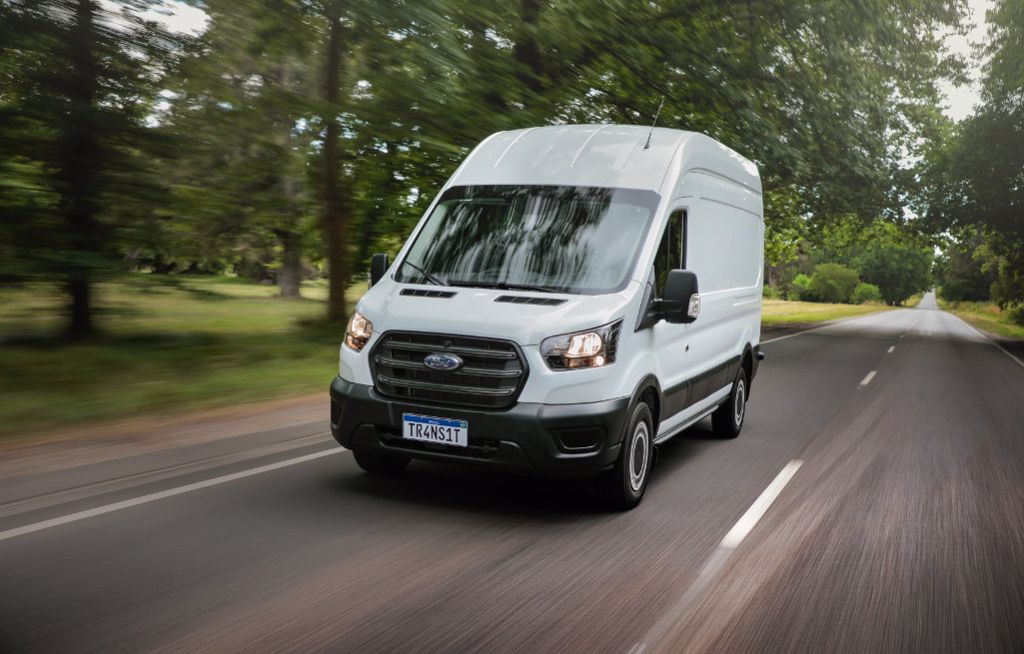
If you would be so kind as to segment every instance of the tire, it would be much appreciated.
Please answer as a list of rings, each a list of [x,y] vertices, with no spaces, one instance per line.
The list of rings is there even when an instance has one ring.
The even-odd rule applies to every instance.
[[[400,456],[383,454],[372,451],[356,449],[352,451],[356,463],[367,473],[378,476],[395,476],[401,474],[410,462],[410,458]]]
[[[650,408],[646,403],[641,402],[633,409],[624,433],[620,455],[612,469],[605,472],[598,479],[598,486],[607,504],[617,510],[629,510],[638,505],[644,494],[654,455],[654,433]]]
[[[745,408],[748,395],[749,383],[745,369],[741,366],[738,371],[728,398],[712,415],[712,421],[713,433],[722,438],[734,438],[740,434],[745,418]]]

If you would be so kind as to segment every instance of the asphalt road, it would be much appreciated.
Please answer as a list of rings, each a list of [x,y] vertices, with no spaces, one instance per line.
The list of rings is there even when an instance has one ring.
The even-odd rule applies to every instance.
[[[1024,367],[960,320],[937,309],[930,295],[919,308],[892,311],[766,342],[743,433],[734,441],[715,441],[703,425],[663,447],[644,502],[631,513],[602,513],[589,489],[578,484],[535,480],[415,462],[400,480],[365,477],[325,432],[326,407],[284,407],[260,415],[154,429],[148,440],[59,443],[18,451],[0,463],[0,651],[391,651],[770,652],[793,651],[1024,651]]]

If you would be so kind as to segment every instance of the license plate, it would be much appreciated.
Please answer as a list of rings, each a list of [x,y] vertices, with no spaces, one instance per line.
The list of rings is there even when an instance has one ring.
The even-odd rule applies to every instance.
[[[403,413],[403,438],[434,443],[460,446],[464,447],[468,446],[468,422],[465,421]]]

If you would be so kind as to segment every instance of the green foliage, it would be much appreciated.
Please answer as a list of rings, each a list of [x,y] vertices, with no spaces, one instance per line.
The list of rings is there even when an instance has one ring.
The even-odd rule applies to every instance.
[[[792,290],[788,299],[792,300],[813,301],[815,298],[812,288],[812,278],[805,274],[799,273],[794,278],[791,283]]]
[[[1008,250],[1004,250],[1007,254],[997,258],[997,267],[998,275],[990,290],[992,300],[1003,309],[1015,305],[1024,305],[1024,247]]]
[[[814,298],[819,301],[831,303],[848,303],[855,289],[860,281],[857,271],[840,264],[826,263],[815,267],[814,272],[810,279],[810,291]]]
[[[916,183],[905,164],[939,128],[937,81],[960,77],[960,62],[946,53],[935,33],[959,28],[965,11],[961,0],[899,0],[883,3],[839,3],[810,0],[644,3],[617,0],[543,1],[458,0],[314,2],[208,0],[198,4],[211,18],[204,34],[174,41],[154,28],[102,35],[103,93],[76,124],[60,91],[81,83],[61,50],[68,7],[95,5],[87,0],[13,0],[0,7],[1,33],[19,42],[0,58],[0,109],[20,117],[30,107],[46,107],[52,120],[0,121],[0,138],[27,136],[52,144],[64,128],[80,123],[96,148],[99,183],[80,194],[96,206],[101,227],[83,241],[58,238],[62,187],[47,182],[51,164],[28,142],[0,154],[0,191],[4,214],[0,243],[39,243],[41,247],[7,248],[0,275],[54,276],[55,259],[92,270],[120,265],[161,270],[223,270],[257,263],[271,271],[294,270],[308,260],[327,270],[336,293],[380,249],[394,250],[470,147],[494,131],[547,123],[584,122],[649,123],[663,98],[660,125],[705,132],[757,161],[763,172],[768,265],[801,264],[801,242],[837,221],[866,225],[883,218],[897,226]],[[38,70],[57,73],[58,85],[37,85]],[[150,0],[113,1],[101,7],[145,6]],[[156,137],[162,149],[144,147],[144,137]],[[336,84],[326,84],[327,69],[339,72]],[[848,266],[855,255],[847,252],[834,261]]]
[[[982,102],[976,114],[955,127],[948,127],[942,139],[936,139],[927,152],[921,167],[920,214],[926,216],[932,230],[973,230],[980,234],[989,260],[981,276],[975,271],[965,276],[964,271],[954,271],[953,296],[982,296],[977,287],[984,277],[996,276],[991,285],[992,299],[1005,306],[1013,302],[1024,303],[1024,188],[1020,174],[1024,167],[1024,47],[1024,14],[1020,0],[995,0],[987,14],[988,38],[984,48],[985,63],[981,89]],[[963,262],[949,262],[962,267]]]
[[[901,304],[916,293],[924,291],[929,287],[931,280],[932,253],[928,250],[902,245],[884,245],[868,250],[858,257],[857,264],[864,281],[878,286],[884,301],[891,305]]]
[[[765,263],[769,266],[780,266],[794,261],[798,255],[800,242],[804,229],[804,219],[801,213],[799,192],[793,187],[767,190],[764,195],[765,243]]]
[[[989,299],[992,286],[998,279],[998,260],[993,258],[984,243],[984,235],[976,233],[964,234],[960,240],[949,242],[935,264],[935,275],[940,297],[950,301],[985,301]]]
[[[1010,321],[1017,325],[1024,326],[1024,305],[1017,305],[1007,310],[1007,313]]]
[[[857,285],[852,294],[851,298],[851,302],[855,304],[875,303],[880,302],[882,298],[880,290],[877,285],[862,282]]]
[[[123,250],[131,245],[162,191],[151,164],[153,154],[165,146],[146,122],[157,96],[159,80],[176,59],[176,38],[143,18],[144,1],[121,6],[84,0],[15,0],[0,7],[0,33],[3,37],[0,70],[0,185],[0,240],[5,263],[0,274],[22,280],[59,279],[68,293],[69,333],[84,335],[93,332],[91,287],[95,280],[115,270]]]

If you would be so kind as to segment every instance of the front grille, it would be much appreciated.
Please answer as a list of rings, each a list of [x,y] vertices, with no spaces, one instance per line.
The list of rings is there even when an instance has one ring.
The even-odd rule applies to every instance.
[[[371,354],[371,364],[375,386],[382,394],[399,399],[478,408],[506,408],[514,405],[527,375],[526,364],[517,346],[511,342],[502,340],[411,332],[388,332],[383,335]],[[423,359],[434,352],[458,355],[464,363],[457,370],[439,371],[427,367]]]

